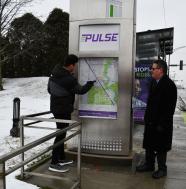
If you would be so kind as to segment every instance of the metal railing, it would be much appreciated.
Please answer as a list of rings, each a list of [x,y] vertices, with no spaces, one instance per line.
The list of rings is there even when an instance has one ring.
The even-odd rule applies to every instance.
[[[70,189],[78,188],[81,189],[81,137],[81,123],[76,121],[70,120],[66,120],[50,118],[46,118],[36,117],[43,115],[50,114],[49,110],[48,112],[42,112],[40,113],[23,116],[20,117],[19,125],[20,131],[20,139],[21,147],[15,150],[4,155],[0,156],[0,189],[6,189],[6,176],[18,169],[21,168],[21,176],[22,180],[26,175],[37,175],[34,173],[30,172],[26,172],[24,166],[32,161],[60,145],[66,141],[78,135],[78,142],[77,163],[77,180]],[[72,129],[77,127],[77,130],[73,133],[65,138],[54,145],[52,145],[43,150],[29,158],[25,159],[25,152],[59,135]],[[45,129],[54,130],[55,132],[49,134],[32,142],[25,145],[24,144],[24,127],[34,128],[41,129]],[[41,122],[54,122],[67,123],[70,125],[69,126],[62,130],[54,128],[44,127],[35,126],[34,124],[39,123]],[[6,164],[6,161],[15,157],[19,155],[21,155],[21,162],[17,163],[15,166],[10,168],[6,170],[5,168]],[[59,179],[59,176],[54,176],[43,174],[39,174],[39,176],[44,176],[42,177],[48,178]],[[32,121],[31,122],[24,124],[25,119],[26,120]],[[61,180],[65,180],[66,178],[61,177]]]

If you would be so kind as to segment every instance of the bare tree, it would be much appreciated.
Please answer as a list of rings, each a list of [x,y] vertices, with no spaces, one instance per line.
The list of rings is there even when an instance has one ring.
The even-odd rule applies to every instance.
[[[5,60],[4,61],[5,57],[4,54],[5,48],[2,44],[3,37],[6,36],[7,31],[9,26],[11,22],[15,17],[22,9],[23,8],[28,4],[32,2],[34,0],[0,0],[0,90],[4,89],[3,88],[2,81],[2,64]]]

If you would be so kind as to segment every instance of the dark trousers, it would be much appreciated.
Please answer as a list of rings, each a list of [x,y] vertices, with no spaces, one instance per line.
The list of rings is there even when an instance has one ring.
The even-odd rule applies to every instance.
[[[51,164],[55,164],[59,162],[59,160],[63,160],[65,159],[64,144],[64,143],[60,145],[53,149],[52,154],[52,159]],[[54,114],[54,118],[56,119],[60,119],[71,120],[71,114]],[[54,144],[55,144],[60,141],[64,139],[66,136],[66,132],[60,135],[56,136],[55,141],[54,139]],[[58,129],[64,129],[64,128],[68,127],[69,124],[65,123],[58,123],[57,121],[56,125]]]
[[[146,149],[145,157],[147,165],[151,167],[154,167],[155,165],[155,157],[157,157],[158,168],[161,169],[165,170],[167,169],[166,162],[167,156],[167,152],[165,151],[154,151],[150,149]]]

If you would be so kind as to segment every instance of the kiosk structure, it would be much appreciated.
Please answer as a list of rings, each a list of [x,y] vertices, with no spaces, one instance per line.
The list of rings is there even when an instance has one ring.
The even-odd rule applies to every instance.
[[[70,24],[69,47],[69,53],[76,54],[79,58],[79,63],[77,73],[78,78],[80,83],[83,84],[88,80],[96,80],[94,87],[86,94],[78,97],[76,105],[77,105],[77,111],[75,115],[82,120],[82,148],[83,152],[94,154],[115,155],[128,156],[132,148],[132,107],[133,75],[135,55],[135,19],[136,7],[135,0],[70,0]]]

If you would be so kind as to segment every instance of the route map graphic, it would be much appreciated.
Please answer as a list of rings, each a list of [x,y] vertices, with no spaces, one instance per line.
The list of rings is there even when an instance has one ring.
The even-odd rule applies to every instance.
[[[118,59],[116,58],[82,58],[84,59],[80,59],[80,65],[79,70],[80,68],[79,80],[81,84],[85,84],[87,80],[96,80],[96,82],[92,88],[87,94],[80,96],[79,107],[79,112],[80,116],[84,117],[88,117],[109,118],[114,119],[117,117],[117,113],[118,91]]]

